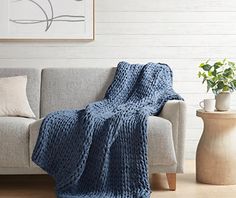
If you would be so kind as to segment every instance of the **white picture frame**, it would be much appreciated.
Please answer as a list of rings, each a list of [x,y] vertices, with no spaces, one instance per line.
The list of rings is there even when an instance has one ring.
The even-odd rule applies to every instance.
[[[79,39],[94,40],[94,0],[0,0],[0,39]]]

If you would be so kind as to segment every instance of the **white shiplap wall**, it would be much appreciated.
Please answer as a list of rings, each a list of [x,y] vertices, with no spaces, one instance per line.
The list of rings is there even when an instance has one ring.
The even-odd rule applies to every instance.
[[[198,102],[205,97],[205,90],[201,83],[196,77],[199,63],[209,58],[213,60],[227,58],[236,62],[236,0],[145,0],[95,0],[96,28],[96,36],[95,41],[86,42],[82,41],[0,41],[0,67],[63,67],[90,66],[109,67],[116,65],[119,61],[124,60],[134,63],[145,63],[150,61],[159,62],[164,62],[170,65],[174,72],[174,84],[176,91],[180,93],[185,98],[188,105],[188,115],[186,145],[186,158],[194,158],[197,143],[201,134],[202,128],[202,123],[200,119],[195,117],[195,111],[198,106]],[[236,102],[233,102],[235,107]]]

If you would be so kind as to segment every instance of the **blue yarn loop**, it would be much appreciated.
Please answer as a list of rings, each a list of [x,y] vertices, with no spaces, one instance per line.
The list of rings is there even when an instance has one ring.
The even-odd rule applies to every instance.
[[[157,115],[167,101],[175,99],[183,100],[172,88],[172,72],[168,65],[159,63],[137,64],[130,64],[126,62],[120,62],[117,67],[114,79],[112,83],[106,92],[103,100],[91,103],[84,109],[80,110],[68,110],[53,112],[46,116],[41,125],[38,139],[32,155],[32,160],[55,179],[57,196],[59,198],[146,198],[150,197],[150,188],[148,178],[147,151],[147,118],[151,115]]]

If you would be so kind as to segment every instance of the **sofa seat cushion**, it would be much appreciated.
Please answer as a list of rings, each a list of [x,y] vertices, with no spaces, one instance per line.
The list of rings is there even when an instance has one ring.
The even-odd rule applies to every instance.
[[[29,167],[29,151],[28,147],[29,143],[29,127],[30,123],[34,122],[35,120],[33,119],[17,117],[0,117],[0,167]]]
[[[155,165],[163,166],[167,165],[169,166],[173,165],[177,163],[176,158],[174,147],[172,132],[172,124],[168,120],[158,117],[154,116],[150,116],[148,119],[148,160],[149,166],[157,166]],[[30,125],[30,160],[32,155],[34,147],[36,143],[40,127],[43,119],[40,119]],[[30,161],[30,165],[32,166],[36,166],[31,160]]]

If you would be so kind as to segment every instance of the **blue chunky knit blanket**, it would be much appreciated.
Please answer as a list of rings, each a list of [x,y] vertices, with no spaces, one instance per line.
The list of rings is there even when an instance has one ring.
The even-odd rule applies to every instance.
[[[147,120],[148,116],[159,113],[166,101],[174,99],[182,99],[179,95],[175,93],[172,87],[172,71],[167,65],[161,64],[149,63],[145,65],[137,64],[133,65],[122,61],[118,65],[114,80],[108,89],[103,100],[89,104],[85,109],[77,110],[58,111],[50,114],[44,119],[40,129],[39,136],[32,157],[33,161],[43,169],[53,176],[56,182],[57,198],[146,198],[150,197],[150,190],[148,178],[147,151]]]

